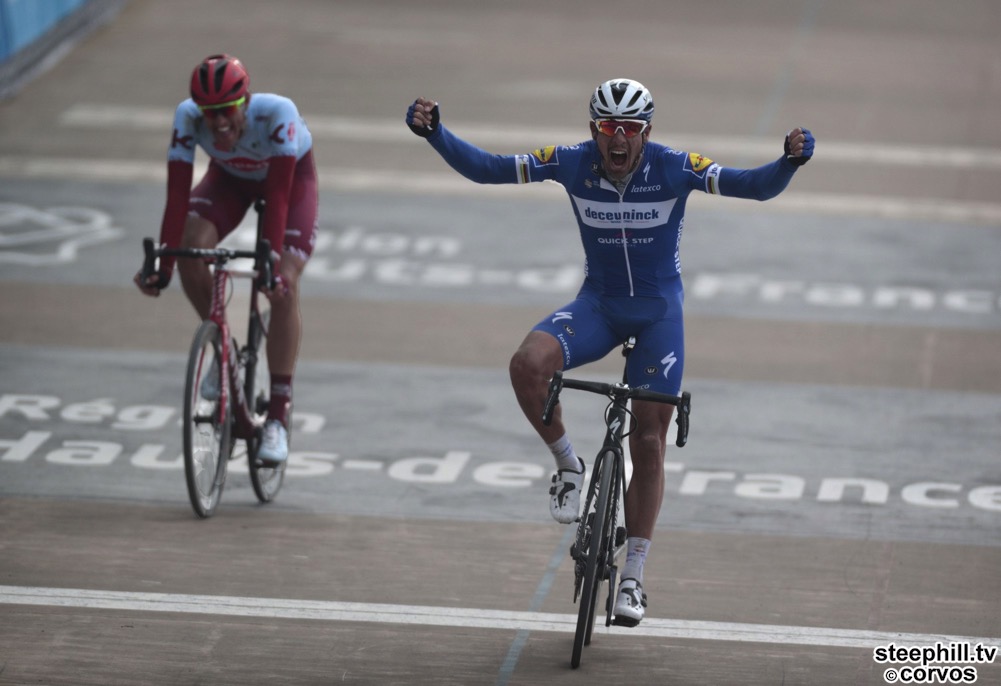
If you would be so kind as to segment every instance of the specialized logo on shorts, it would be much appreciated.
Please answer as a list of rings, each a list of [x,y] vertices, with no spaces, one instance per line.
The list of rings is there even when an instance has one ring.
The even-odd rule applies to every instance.
[[[542,165],[554,164],[558,165],[558,157],[556,154],[556,146],[551,146],[553,145],[538,149],[532,152],[532,156],[537,160],[537,164]]]
[[[557,322],[564,319],[572,319],[572,312],[566,311],[559,311],[554,313],[554,318],[550,321],[555,324]]]
[[[665,379],[668,378],[669,373],[674,364],[678,361],[676,356],[673,351],[661,360],[662,364],[666,365],[664,369],[663,375]]]
[[[697,177],[702,178],[706,170],[713,162],[712,160],[696,153],[689,154],[684,166],[685,170],[695,174]]]

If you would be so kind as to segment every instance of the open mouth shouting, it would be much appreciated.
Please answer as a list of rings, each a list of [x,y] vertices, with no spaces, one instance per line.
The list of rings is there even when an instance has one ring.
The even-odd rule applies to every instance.
[[[608,171],[616,175],[626,173],[629,169],[629,155],[628,150],[622,149],[609,149],[608,156]]]

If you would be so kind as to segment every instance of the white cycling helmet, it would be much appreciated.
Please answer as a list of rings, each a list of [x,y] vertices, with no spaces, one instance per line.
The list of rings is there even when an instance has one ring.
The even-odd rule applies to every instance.
[[[640,119],[650,122],[654,112],[654,105],[652,96],[647,88],[637,81],[623,78],[606,81],[597,87],[590,100],[590,115],[592,119],[607,118],[617,118]]]

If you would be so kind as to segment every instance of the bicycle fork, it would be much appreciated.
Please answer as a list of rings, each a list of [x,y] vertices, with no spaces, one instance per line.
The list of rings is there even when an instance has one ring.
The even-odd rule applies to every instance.
[[[607,431],[604,445],[594,464],[584,508],[585,516],[579,524],[576,538],[570,549],[575,571],[574,602],[578,600],[586,567],[588,552],[592,544],[601,546],[600,560],[603,566],[601,578],[609,580],[611,594],[617,575],[617,560],[628,536],[626,527],[617,525],[619,508],[624,503],[625,493],[624,455],[621,447],[623,438],[626,413],[624,405],[616,399],[607,417]],[[610,524],[607,529],[595,522],[592,506],[598,498],[606,498],[608,505],[605,510]],[[610,482],[612,493],[600,493],[599,476],[605,468],[614,470]],[[594,530],[610,532],[606,541],[595,540]]]

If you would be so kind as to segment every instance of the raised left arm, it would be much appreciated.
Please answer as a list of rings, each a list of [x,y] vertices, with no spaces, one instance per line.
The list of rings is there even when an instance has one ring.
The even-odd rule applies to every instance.
[[[816,139],[808,129],[796,128],[789,132],[785,138],[783,156],[771,163],[752,169],[741,169],[721,167],[717,175],[719,185],[710,191],[722,195],[763,201],[775,197],[787,187],[797,169],[808,162],[812,158]]]

